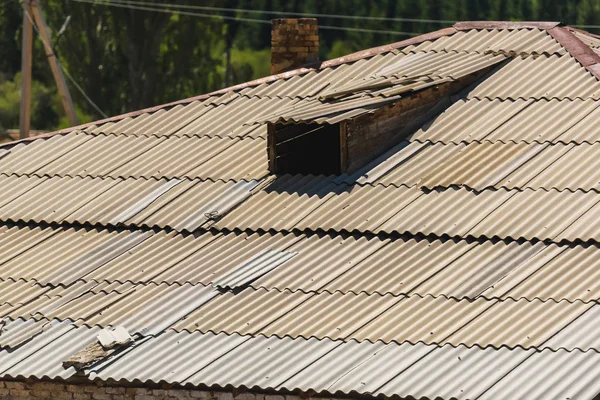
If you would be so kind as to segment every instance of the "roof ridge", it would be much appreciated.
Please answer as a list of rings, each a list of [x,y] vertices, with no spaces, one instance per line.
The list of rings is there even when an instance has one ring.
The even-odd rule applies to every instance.
[[[465,21],[461,22],[456,22],[452,27],[457,30],[486,29],[531,29],[535,28],[543,30],[547,30],[559,26],[561,22],[547,21],[523,21],[519,22],[507,21]]]
[[[590,37],[600,39],[600,35],[594,34],[588,31],[570,26],[566,25],[568,26],[564,26],[564,28],[574,32],[577,32]]]
[[[548,34],[551,36],[566,49],[569,54],[573,57],[589,72],[598,80],[600,81],[600,55],[596,54],[591,48],[570,31],[574,28],[556,26],[547,30]]]

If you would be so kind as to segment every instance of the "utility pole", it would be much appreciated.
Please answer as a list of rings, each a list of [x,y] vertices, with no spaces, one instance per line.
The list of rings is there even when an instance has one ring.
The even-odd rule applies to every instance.
[[[31,9],[30,4],[30,0],[23,0],[23,21],[22,44],[21,86],[20,122],[20,138],[22,139],[29,136],[30,127],[31,83],[32,59],[32,38],[33,34],[32,29],[32,25],[30,19],[30,13]]]
[[[38,28],[52,72],[56,82],[63,106],[70,124],[72,126],[78,125],[78,121],[70,94],[67,86],[64,77],[59,61],[56,56],[52,45],[50,33],[37,0],[29,0],[30,4],[31,14]]]

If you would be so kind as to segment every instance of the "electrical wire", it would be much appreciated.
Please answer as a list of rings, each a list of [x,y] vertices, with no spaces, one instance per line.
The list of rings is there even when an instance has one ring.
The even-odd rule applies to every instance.
[[[101,110],[85,92],[81,86],[77,83],[71,75],[62,64],[63,63],[59,63],[63,72],[67,77],[72,84],[80,93],[93,108],[104,118],[108,118],[108,115]]]
[[[177,10],[170,8],[157,8],[133,5],[128,2],[121,2],[102,0],[70,0],[75,2],[124,8],[128,9],[159,12],[163,13],[184,15],[188,16],[208,18],[220,18],[226,20],[255,23],[270,24],[269,20],[256,19],[250,18],[227,16],[215,14],[209,14]],[[411,36],[419,35],[419,33],[411,32],[405,32],[386,30],[380,30],[361,28],[346,27],[325,25],[319,25],[319,29],[328,30],[336,30],[356,32],[385,34]]]
[[[104,118],[108,118],[108,115],[103,112],[91,98],[87,95],[83,89],[75,80],[63,65],[63,64],[57,54],[56,49],[52,48],[53,54],[56,59],[58,64],[63,72],[67,77],[72,84],[80,93],[93,108]],[[35,31],[40,36],[40,32],[38,28],[30,14],[24,7],[23,10],[26,13],[27,17]]]
[[[449,20],[423,19],[417,18],[382,17],[329,14],[307,13],[278,11],[266,10],[258,10],[218,7],[181,4],[160,3],[135,0],[99,0],[108,3],[114,3],[127,4],[167,8],[167,9],[175,7],[183,9],[230,12],[238,12],[250,14],[278,15],[338,19],[361,20],[403,22],[449,25],[457,21]],[[600,29],[600,25],[576,24],[568,24],[573,27],[584,29]],[[332,29],[338,28],[336,27],[329,27]],[[72,0],[76,2],[81,0]],[[418,33],[411,33],[415,35]]]
[[[233,12],[238,12],[250,14],[279,15],[339,19],[362,20],[402,22],[425,23],[448,24],[453,24],[457,21],[427,19],[388,17],[364,16],[328,14],[292,12],[265,10],[259,10],[205,6],[182,4],[163,3],[135,0],[99,0],[108,3],[116,3],[145,6],[168,8],[173,8],[210,11]]]

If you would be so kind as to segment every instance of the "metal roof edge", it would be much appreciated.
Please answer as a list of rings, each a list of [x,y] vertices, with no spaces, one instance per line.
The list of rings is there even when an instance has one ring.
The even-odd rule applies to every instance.
[[[551,36],[565,48],[569,54],[573,57],[597,79],[600,80],[600,55],[597,54],[588,46],[576,36],[568,29],[557,26],[547,30],[548,34]]]

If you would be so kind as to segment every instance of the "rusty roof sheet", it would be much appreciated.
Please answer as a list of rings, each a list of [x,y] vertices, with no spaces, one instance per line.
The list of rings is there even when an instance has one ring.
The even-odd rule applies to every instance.
[[[570,29],[570,32],[574,35],[585,44],[595,50],[599,48],[600,48],[600,38],[597,37],[599,36],[594,35],[590,35],[589,33],[575,29]]]

